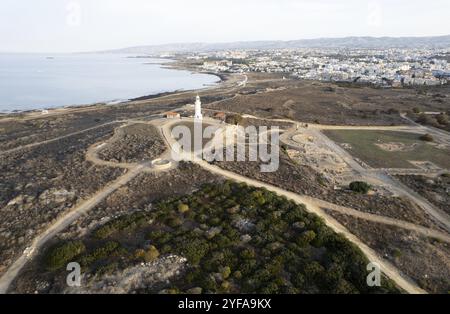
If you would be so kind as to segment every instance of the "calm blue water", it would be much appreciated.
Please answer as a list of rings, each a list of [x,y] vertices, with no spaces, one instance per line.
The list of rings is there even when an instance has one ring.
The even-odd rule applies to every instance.
[[[124,55],[108,54],[80,54],[47,56],[49,55],[5,54],[0,54],[0,111],[7,112],[18,110],[25,110],[51,108],[72,105],[79,105],[130,99],[147,95],[184,89],[184,90],[197,89],[218,81],[218,77],[204,74],[192,74],[187,71],[164,69],[159,65],[150,63],[162,63],[168,61],[143,58],[128,58]]]

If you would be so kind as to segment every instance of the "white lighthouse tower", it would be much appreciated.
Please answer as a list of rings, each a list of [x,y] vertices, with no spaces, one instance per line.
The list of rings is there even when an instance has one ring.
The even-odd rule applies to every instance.
[[[200,97],[199,95],[196,96],[195,107],[195,113],[194,118],[197,120],[202,120],[203,118],[201,106],[201,102]]]

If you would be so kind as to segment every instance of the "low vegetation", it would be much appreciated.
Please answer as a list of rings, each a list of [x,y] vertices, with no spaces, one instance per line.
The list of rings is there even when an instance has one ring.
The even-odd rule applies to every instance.
[[[367,194],[370,191],[371,187],[368,183],[360,181],[353,181],[355,182],[351,182],[349,186],[350,190],[354,191],[355,192],[363,194]]]
[[[238,114],[229,114],[231,115],[227,115],[226,119],[226,123],[234,125],[241,125],[244,120],[242,116]]]
[[[136,292],[147,293],[156,293],[162,290],[177,292],[200,291],[204,293],[392,293],[399,292],[388,279],[383,278],[381,287],[369,288],[366,283],[368,261],[361,251],[342,236],[330,230],[319,217],[306,211],[304,207],[268,191],[230,182],[220,185],[206,185],[194,194],[159,202],[151,212],[136,213],[114,219],[98,229],[83,241],[87,243],[96,242],[95,247],[77,259],[91,272],[104,274],[105,270],[129,267],[135,263],[156,261],[160,256],[175,255],[185,257],[188,262],[188,268],[163,286],[151,286]]]
[[[104,239],[120,231],[132,231],[140,226],[145,224],[149,218],[147,214],[142,212],[138,212],[127,216],[123,216],[117,219],[111,221],[107,223],[99,228],[94,232],[94,236],[99,239]]]
[[[420,140],[428,142],[433,142],[434,140],[433,136],[429,134],[425,134],[421,136],[420,135]]]
[[[83,253],[86,249],[84,244],[80,241],[70,241],[57,246],[51,249],[48,254],[46,260],[46,264],[48,269],[52,270],[56,270],[66,266],[66,264],[71,262],[73,258]]]

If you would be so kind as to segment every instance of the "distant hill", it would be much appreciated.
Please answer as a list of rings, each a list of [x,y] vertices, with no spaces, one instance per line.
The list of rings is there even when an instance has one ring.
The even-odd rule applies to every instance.
[[[174,52],[202,52],[233,49],[272,49],[295,48],[450,48],[450,35],[445,36],[423,37],[356,37],[334,38],[328,38],[308,39],[288,41],[255,41],[241,42],[219,43],[182,43],[161,45],[145,46],[140,46],[108,51],[106,52],[129,53],[151,53]]]

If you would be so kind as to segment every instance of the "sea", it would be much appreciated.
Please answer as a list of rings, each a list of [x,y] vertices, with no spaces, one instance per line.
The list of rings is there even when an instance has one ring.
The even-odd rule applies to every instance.
[[[162,59],[156,59],[133,55],[111,54],[64,54],[52,55],[30,54],[0,54],[0,112],[4,113],[21,111],[50,109],[69,106],[88,105],[96,103],[114,104],[140,97],[167,92],[198,89],[213,85],[221,81],[217,76],[165,68],[172,60]]]

